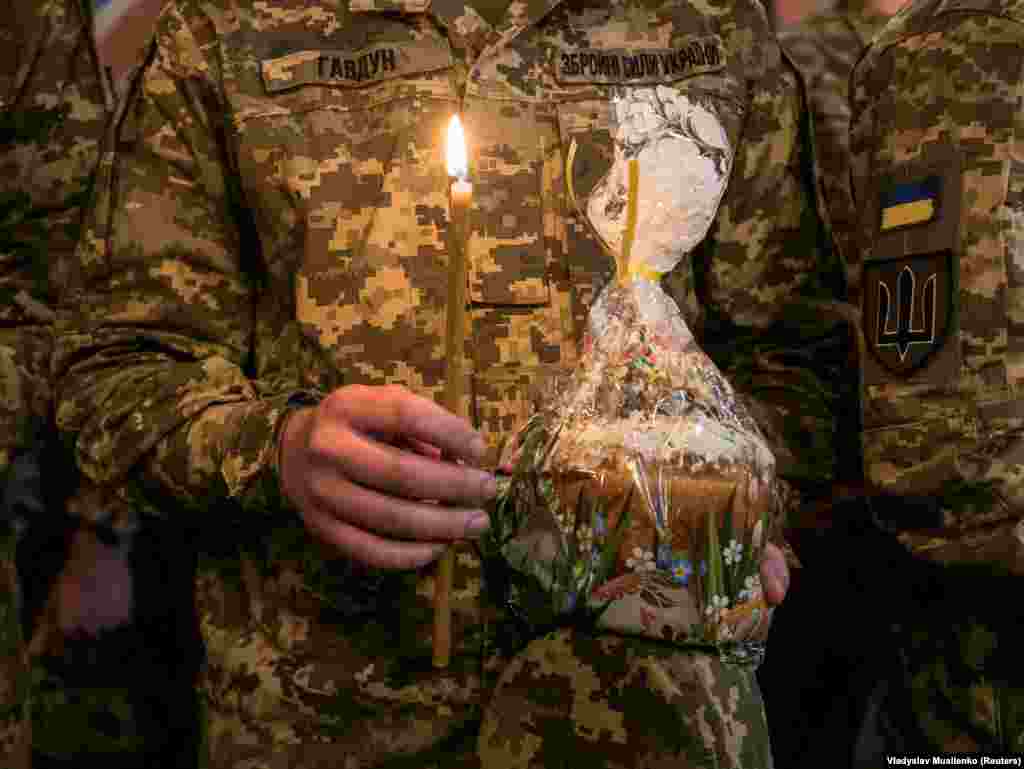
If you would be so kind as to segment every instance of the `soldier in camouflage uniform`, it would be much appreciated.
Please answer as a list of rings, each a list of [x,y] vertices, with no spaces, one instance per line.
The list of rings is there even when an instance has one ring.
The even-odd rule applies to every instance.
[[[860,756],[863,766],[877,766],[882,752],[1024,752],[1024,678],[1019,660],[1024,631],[1018,594],[1024,573],[1024,410],[1018,390],[1022,385],[1021,292],[1024,285],[1024,5],[1018,0],[926,0],[906,6],[876,37],[852,76],[852,196],[861,213],[856,234],[861,259],[850,277],[863,311],[864,453],[868,480],[900,503],[875,507],[880,519],[922,563],[914,610],[899,619],[899,665],[875,719],[884,743]]]
[[[835,275],[819,262],[819,228],[804,180],[803,115],[795,74],[779,53],[760,3],[743,0],[716,7],[669,3],[551,1],[504,3],[184,0],[164,9],[152,57],[120,127],[118,154],[103,158],[96,210],[73,265],[58,321],[59,422],[88,478],[115,488],[144,513],[194,530],[205,552],[197,592],[208,663],[204,678],[209,763],[219,767],[424,767],[603,766],[770,767],[772,763],[753,671],[648,638],[596,635],[567,626],[535,639],[502,601],[508,568],[469,543],[456,544],[452,664],[440,671],[431,666],[432,572],[426,567],[451,542],[480,538],[495,479],[472,465],[493,466],[499,446],[531,413],[530,384],[575,360],[586,308],[613,265],[565,198],[566,152],[575,138],[583,158],[570,173],[591,174],[607,166],[612,146],[609,107],[612,88],[665,88],[689,94],[720,115],[737,160],[715,224],[698,254],[668,279],[687,319],[720,365],[749,396],[771,437],[783,475],[802,489],[826,485],[834,472],[831,380],[838,360],[817,303],[833,294]],[[458,110],[464,116],[474,171],[467,363],[475,431],[435,404],[443,393],[448,204],[443,139],[447,119]],[[762,576],[770,597],[780,600],[787,577],[766,567]],[[437,461],[438,448],[466,465]]]
[[[49,260],[73,250],[87,184],[98,157],[98,147],[113,101],[90,43],[88,16],[77,2],[26,2],[6,3],[0,29],[0,97],[3,101],[2,152],[0,156],[0,193],[5,216],[0,273],[0,387],[0,466],[6,477],[15,455],[42,440],[50,415],[51,399],[49,366],[52,338],[52,298],[47,278]],[[36,570],[31,579],[23,579],[25,595],[20,594],[15,555],[19,540],[41,538],[62,558],[65,532],[45,509],[24,510],[25,517],[4,521],[2,648],[3,762],[27,761],[28,734],[26,712],[30,675],[24,632],[38,623],[41,593],[48,589],[59,564]],[[38,474],[29,470],[9,479],[7,494],[41,486]],[[34,615],[23,623],[19,607],[25,605],[24,612]],[[9,515],[20,512],[8,504]],[[47,482],[57,485],[60,481],[52,476]]]
[[[905,0],[851,0],[838,9],[813,15],[778,32],[780,42],[799,70],[804,82],[815,133],[815,165],[818,188],[831,223],[836,246],[846,260],[857,258],[850,239],[856,217],[849,191],[849,78],[857,61],[874,35],[899,8]]]
[[[773,618],[772,652],[757,673],[764,692],[776,761],[783,765],[848,767],[871,690],[884,673],[891,645],[878,640],[887,634],[887,617],[901,605],[885,578],[886,569],[876,568],[877,576],[865,572],[862,553],[869,548],[878,566],[884,561],[890,568],[908,565],[885,533],[874,528],[860,498],[850,498],[850,491],[863,489],[858,378],[847,374],[837,384],[838,395],[848,405],[840,411],[840,439],[836,445],[840,485],[824,509],[804,509],[787,534],[802,565],[786,603]],[[815,181],[820,215],[829,225],[836,257],[847,263],[859,260],[852,240],[856,217],[849,186],[849,79],[856,63],[869,42],[904,0],[848,0],[827,11],[816,13],[778,31],[779,42],[801,74],[814,131]],[[856,348],[851,343],[848,371],[857,371]],[[809,626],[830,627],[827,644]],[[858,313],[851,305],[841,306],[855,327]],[[837,689],[847,694],[836,698]]]
[[[140,532],[129,507],[88,482],[78,487],[71,460],[55,445],[49,370],[55,297],[61,282],[57,266],[74,251],[103,136],[116,110],[116,89],[102,66],[95,43],[92,4],[83,0],[20,0],[5,4],[0,22],[0,98],[3,104],[0,143],[0,205],[4,209],[0,244],[0,470],[5,478],[0,626],[0,705],[2,720],[0,767],[26,767],[31,743],[33,767],[87,765],[94,758],[106,766],[158,766],[159,757],[168,754],[168,732],[176,721],[188,720],[183,697],[168,697],[169,683],[181,677],[184,643],[174,644],[174,661],[158,658],[162,646],[140,629],[148,622],[160,622],[159,637],[186,640],[185,623],[170,620],[166,600],[133,608],[133,583],[154,581],[147,571],[161,573],[160,592],[167,593],[167,549],[160,533]],[[141,558],[142,568],[130,566],[129,558]],[[133,682],[152,679],[145,689]]]

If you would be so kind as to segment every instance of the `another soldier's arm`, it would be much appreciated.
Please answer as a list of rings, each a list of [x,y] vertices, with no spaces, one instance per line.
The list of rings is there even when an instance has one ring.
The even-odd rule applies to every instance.
[[[813,146],[815,174],[821,212],[826,216],[831,229],[832,240],[847,265],[854,269],[859,258],[851,236],[856,224],[856,210],[853,205],[849,185],[849,128],[850,112],[848,86],[850,74],[865,46],[863,25],[881,24],[881,16],[862,17],[858,14],[834,11],[814,16],[780,36],[780,41],[798,69],[804,82],[814,136]]]
[[[842,292],[839,271],[822,248],[822,231],[814,209],[801,94],[794,72],[783,59],[755,84],[730,187],[718,215],[716,225],[695,263],[696,291],[706,311],[701,342],[738,389],[747,396],[776,455],[780,475],[801,490],[817,488],[833,479],[836,463],[835,439],[836,380],[846,360],[845,326],[824,312]]]
[[[48,269],[73,250],[81,213],[104,124],[106,105],[84,20],[77,14],[77,3],[21,0],[6,5],[0,24],[0,98],[4,106],[0,119],[0,372],[0,467],[5,466],[15,450],[32,439],[31,419],[42,420],[48,412],[50,388],[48,376],[52,313],[47,278]]]
[[[42,447],[50,408],[49,366],[52,337],[52,313],[47,275],[50,265],[68,254],[74,245],[81,206],[103,127],[105,103],[84,36],[87,32],[76,3],[15,0],[4,4],[0,16],[0,478],[4,480],[0,537],[0,765],[25,766],[30,735],[24,710],[31,686],[21,622],[27,615],[35,615],[46,578],[24,584],[27,575],[15,571],[15,548],[27,549],[29,541],[52,541],[62,533],[63,519],[48,505],[47,482],[50,489],[63,485],[53,473],[41,478]],[[10,465],[19,453],[17,468]],[[33,524],[26,535],[23,524]]]
[[[80,467],[95,483],[126,483],[130,491],[148,489],[135,501],[159,514],[176,505],[197,509],[213,499],[227,497],[246,507],[262,508],[273,503],[264,492],[277,487],[272,468],[276,427],[298,385],[262,392],[246,374],[245,365],[254,328],[254,288],[243,266],[240,239],[229,198],[222,110],[214,72],[183,18],[171,13],[159,22],[154,60],[136,83],[120,132],[118,154],[104,156],[98,173],[95,206],[85,225],[82,243],[66,275],[68,282],[59,313],[55,351],[58,427],[72,441]]]

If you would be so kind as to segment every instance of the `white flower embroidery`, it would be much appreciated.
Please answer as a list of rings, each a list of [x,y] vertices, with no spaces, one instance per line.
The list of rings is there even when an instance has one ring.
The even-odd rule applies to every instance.
[[[729,604],[728,598],[723,595],[713,595],[709,603],[705,608],[705,615],[716,622],[720,621],[722,612],[728,608]]]
[[[579,552],[583,554],[589,553],[591,550],[593,545],[594,539],[593,531],[590,526],[583,524],[578,528],[578,538]]]
[[[633,557],[628,558],[626,562],[626,567],[636,572],[644,572],[653,571],[657,568],[653,552],[639,547],[633,547]]]
[[[723,558],[726,564],[732,566],[738,565],[742,557],[743,545],[734,539],[723,549]]]
[[[752,575],[745,578],[744,589],[739,592],[739,599],[742,601],[749,601],[761,595],[762,590],[759,575]]]
[[[554,516],[559,528],[563,535],[568,536],[571,534],[575,524],[575,516],[571,513],[560,509],[555,512]]]

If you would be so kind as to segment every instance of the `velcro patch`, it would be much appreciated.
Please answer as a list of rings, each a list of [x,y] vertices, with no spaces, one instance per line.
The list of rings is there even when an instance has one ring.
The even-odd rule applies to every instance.
[[[903,227],[927,223],[937,218],[940,199],[941,180],[936,174],[919,180],[892,184],[890,188],[882,192],[881,201],[881,217],[880,228],[883,232]]]
[[[561,49],[557,66],[559,82],[611,84],[627,83],[644,84],[666,83],[697,75],[720,71],[726,67],[725,50],[718,35],[687,38],[680,46],[670,49]]]
[[[864,307],[865,341],[875,360],[892,375],[906,377],[926,365],[945,345],[952,312],[952,294],[951,253],[947,251],[880,262],[871,260],[864,265],[865,298]]]
[[[266,93],[276,93],[300,86],[315,84],[348,87],[358,87],[383,80],[444,69],[452,65],[451,53],[448,49],[432,42],[426,43],[379,45],[352,51],[307,50],[291,53],[281,57],[261,61],[261,71]]]
[[[865,243],[861,291],[865,343],[869,354],[863,360],[864,383],[869,386],[907,382],[944,386],[958,377],[960,364],[958,297],[960,252],[959,231],[962,191],[962,160],[956,148],[945,144],[928,145],[920,157],[879,169],[872,179],[863,212],[864,223],[871,231],[869,241]]]

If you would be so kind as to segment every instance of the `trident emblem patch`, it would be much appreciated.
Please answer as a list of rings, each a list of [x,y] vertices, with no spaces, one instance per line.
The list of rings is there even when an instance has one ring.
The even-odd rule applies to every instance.
[[[944,344],[950,316],[950,252],[865,264],[864,324],[867,346],[877,361],[891,373],[905,376],[920,368]]]

